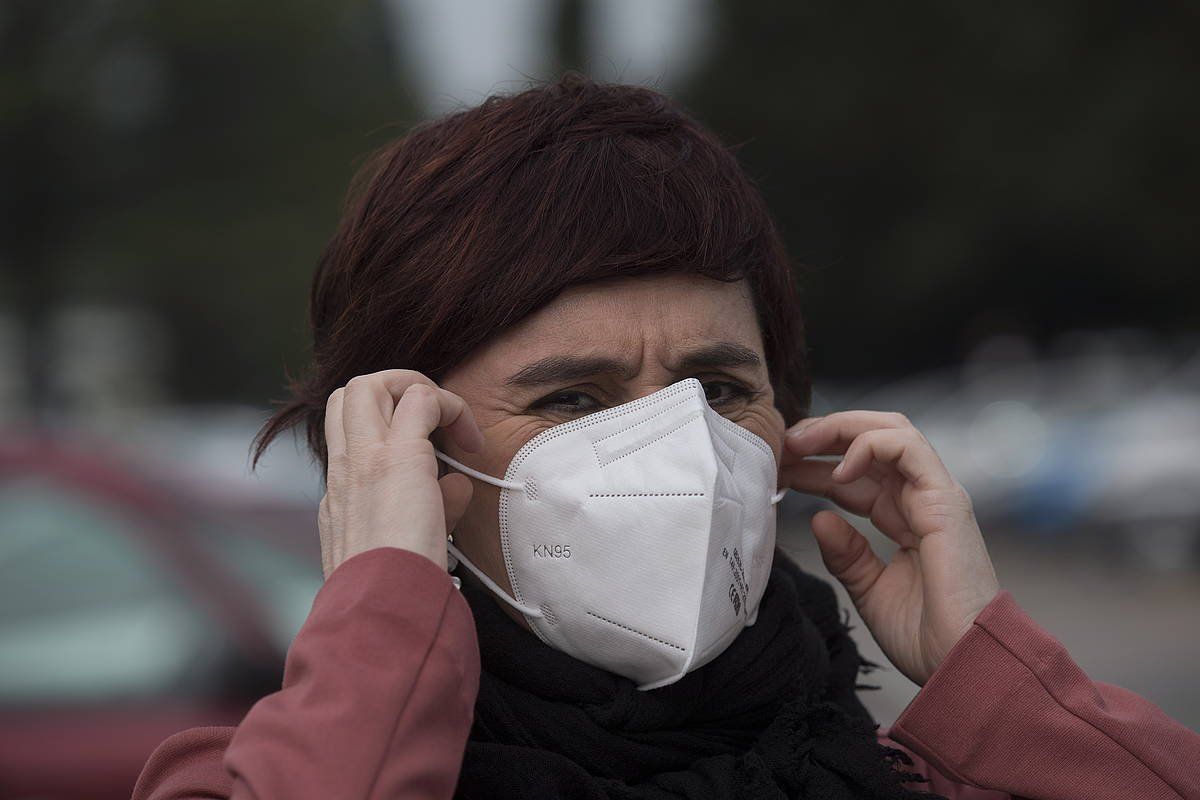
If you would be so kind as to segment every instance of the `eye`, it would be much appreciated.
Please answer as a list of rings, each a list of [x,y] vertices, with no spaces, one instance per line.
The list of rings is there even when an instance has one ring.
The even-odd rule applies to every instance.
[[[714,408],[729,405],[737,401],[744,400],[752,396],[753,392],[743,385],[732,381],[716,381],[710,380],[702,383],[707,401]]]
[[[596,399],[584,392],[576,390],[563,390],[549,394],[533,403],[532,407],[551,411],[563,414],[586,414],[599,410],[603,407]]]
[[[534,402],[530,407],[564,415],[580,415],[593,413],[607,407],[604,403],[598,400],[592,395],[580,390],[568,389],[551,393]],[[756,393],[739,382],[727,380],[708,380],[702,382],[706,398],[711,407],[724,408],[752,398]]]

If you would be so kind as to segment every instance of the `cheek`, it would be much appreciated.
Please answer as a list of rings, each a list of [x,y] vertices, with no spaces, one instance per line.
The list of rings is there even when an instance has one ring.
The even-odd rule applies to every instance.
[[[748,410],[744,418],[735,420],[739,424],[754,433],[767,442],[771,448],[777,464],[781,463],[782,446],[786,428],[782,414],[772,405]]]
[[[493,423],[480,426],[485,440],[485,449],[478,461],[486,465],[485,471],[496,477],[502,477],[516,453],[530,440],[539,433],[552,426],[551,422],[524,417],[507,417]]]
[[[474,542],[493,539],[498,529],[498,489],[478,481],[473,481],[474,487],[472,498],[465,513],[461,518],[454,532],[456,539],[463,539]]]
[[[480,428],[485,440],[484,452],[477,454],[464,454],[464,462],[496,478],[503,478],[512,459],[524,444],[552,424],[545,421],[507,416],[494,421],[486,419],[480,422]],[[473,480],[474,494],[460,527],[467,526],[473,529],[497,529],[497,524],[500,489],[482,481]]]
[[[522,445],[549,425],[528,419],[498,414],[494,416],[485,411],[476,413],[476,418],[485,441],[484,451],[477,453],[451,453],[470,466],[494,477],[503,478],[510,462]],[[472,479],[473,495],[466,512],[455,529],[456,536],[475,545],[470,549],[491,548],[490,542],[498,542],[498,513],[500,489],[482,481]]]

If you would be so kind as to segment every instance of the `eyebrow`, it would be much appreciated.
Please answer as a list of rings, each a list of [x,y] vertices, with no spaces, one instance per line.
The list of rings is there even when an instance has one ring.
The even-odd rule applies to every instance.
[[[730,342],[719,342],[690,352],[682,356],[675,368],[676,372],[688,372],[706,368],[737,367],[756,367],[761,365],[762,359],[755,351],[745,346]]]
[[[507,386],[522,387],[538,386],[554,383],[565,383],[597,375],[617,375],[629,377],[632,371],[629,365],[619,360],[607,357],[596,357],[557,355],[541,359],[525,366],[505,381]],[[730,342],[720,342],[691,351],[682,356],[674,368],[674,372],[686,372],[708,368],[758,366],[762,363],[760,356],[752,349]]]

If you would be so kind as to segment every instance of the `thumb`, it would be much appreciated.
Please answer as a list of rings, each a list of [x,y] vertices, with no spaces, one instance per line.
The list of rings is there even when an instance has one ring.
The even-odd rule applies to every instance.
[[[811,527],[825,565],[831,574],[842,583],[856,607],[861,611],[863,601],[886,566],[871,548],[868,540],[843,517],[831,511],[823,510],[812,517]]]
[[[474,487],[468,477],[460,473],[450,473],[437,480],[442,491],[443,506],[447,535],[455,529],[465,512],[472,496]]]

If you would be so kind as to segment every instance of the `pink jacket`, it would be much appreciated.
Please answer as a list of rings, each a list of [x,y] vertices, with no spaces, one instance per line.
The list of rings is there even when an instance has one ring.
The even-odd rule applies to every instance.
[[[472,720],[481,667],[471,611],[444,571],[424,557],[396,548],[380,548],[355,556],[334,571],[317,595],[309,617],[288,652],[282,689],[259,700],[238,727],[194,728],[169,737],[152,753],[134,789],[133,800],[236,798],[240,800],[327,800],[331,798],[451,798]],[[957,800],[1039,799],[1044,800],[1200,800],[1200,737],[1133,692],[1089,680],[1059,643],[1022,612],[1008,591],[1002,591],[985,609],[882,739],[913,754],[916,770],[932,779],[925,787]]]

